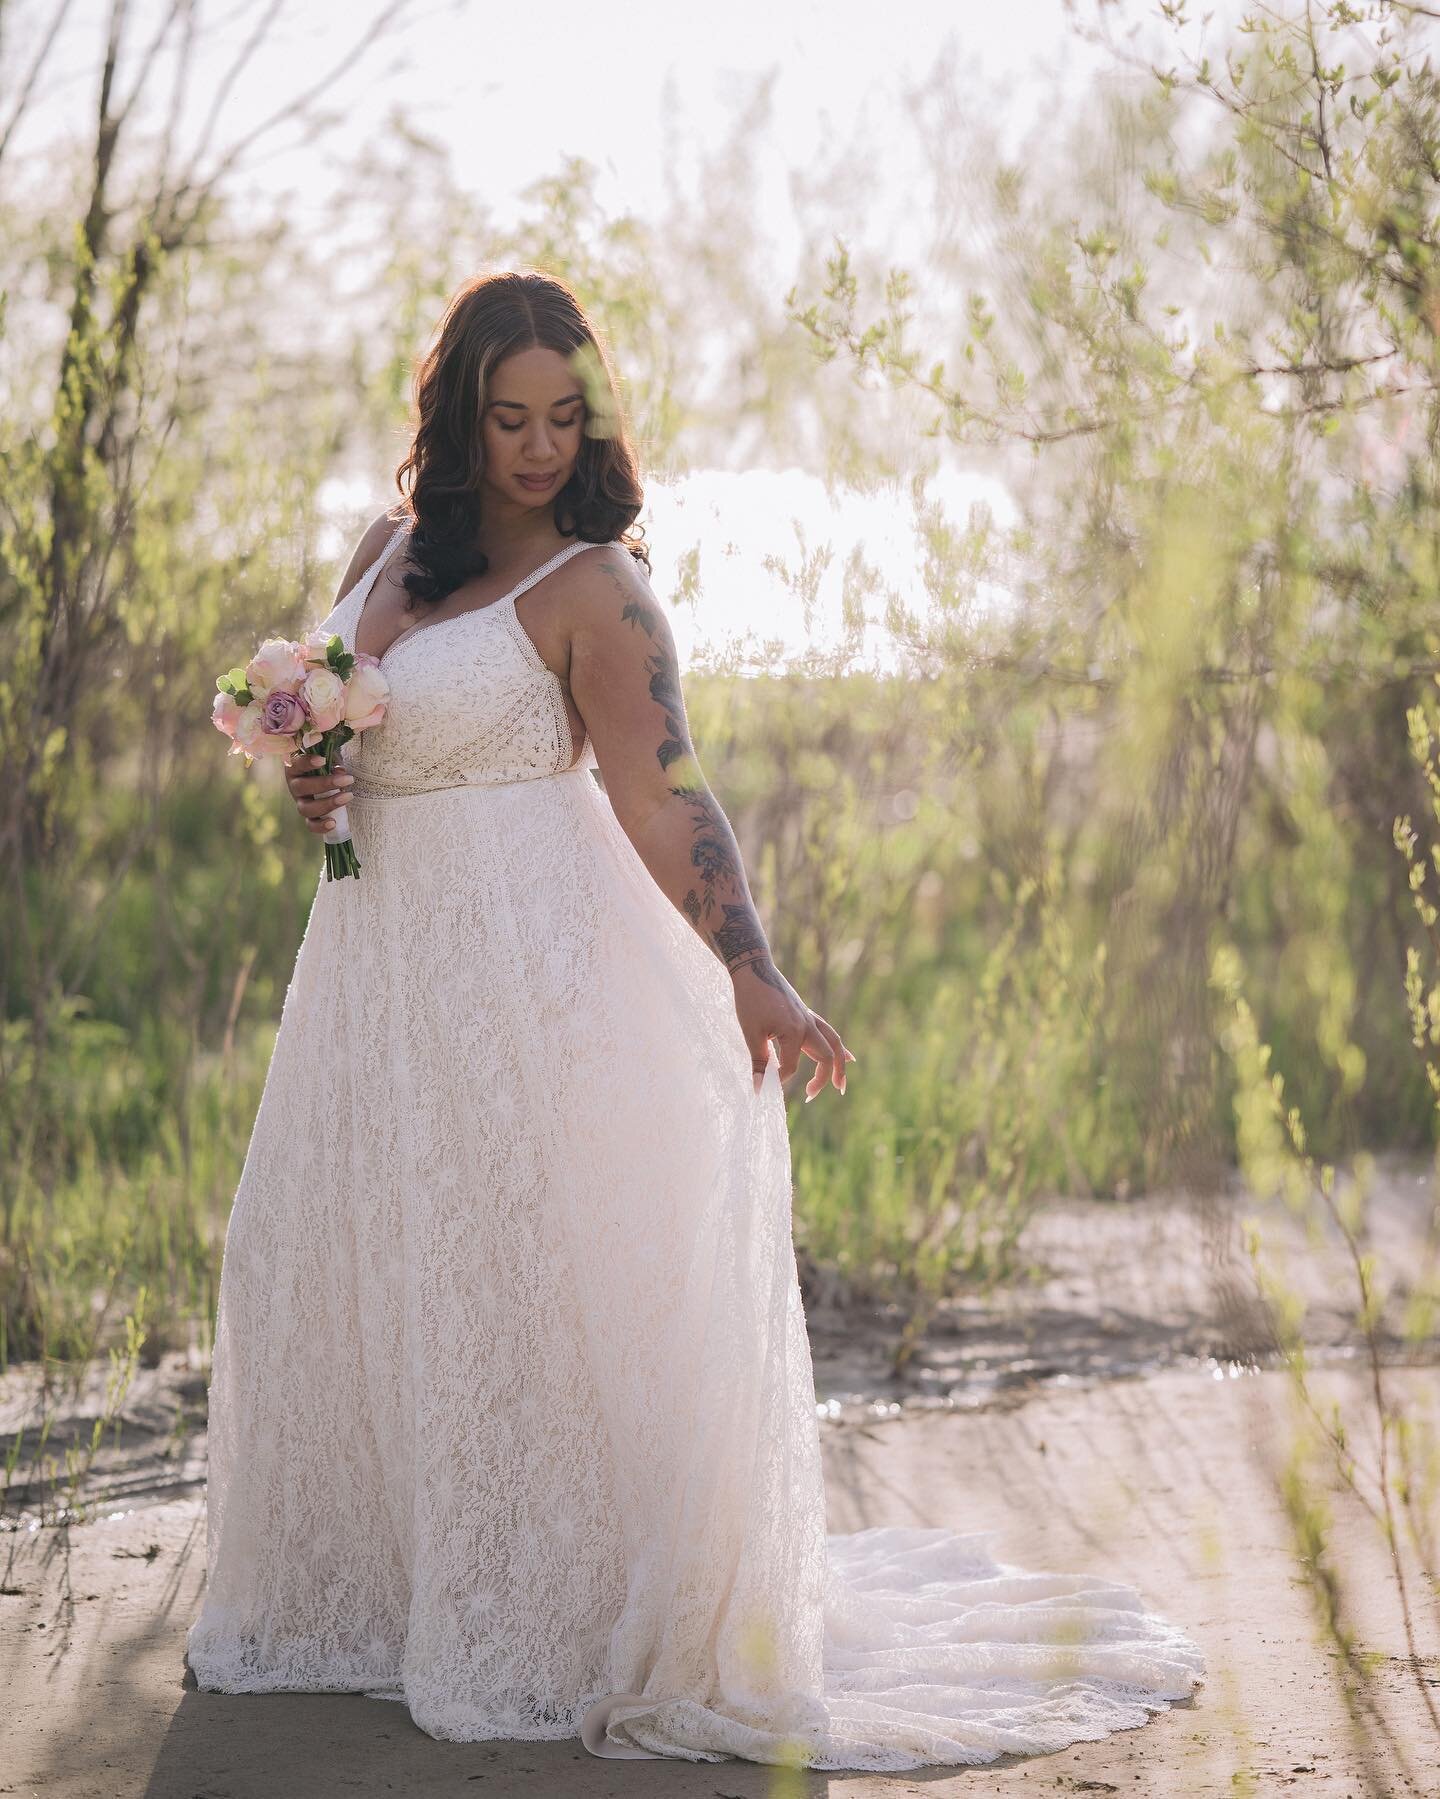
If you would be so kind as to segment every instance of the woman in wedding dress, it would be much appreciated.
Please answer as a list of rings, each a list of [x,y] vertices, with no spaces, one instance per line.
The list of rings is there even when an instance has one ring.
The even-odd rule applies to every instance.
[[[351,829],[361,874],[317,884],[224,1243],[210,1394],[207,1584],[186,1648],[200,1688],[228,1692],[353,1691],[403,1702],[420,1730],[445,1740],[580,1738],[596,1756],[725,1759],[882,1771],[1049,1751],[1140,1725],[1202,1683],[1201,1650],[1128,1586],[1084,1572],[1031,1572],[995,1559],[994,1533],[893,1525],[827,1536],[813,1374],[793,1252],[785,1080],[809,1057],[808,1096],[845,1089],[849,1049],[775,967],[728,822],[703,778],[688,732],[674,645],[633,526],[643,501],[607,360],[571,291],[546,275],[505,273],[470,281],[452,299],[417,377],[418,428],[398,480],[408,502],[366,531],[324,627],[382,663],[392,697],[382,722],[351,739],[332,778],[293,761],[286,780],[313,832]]]

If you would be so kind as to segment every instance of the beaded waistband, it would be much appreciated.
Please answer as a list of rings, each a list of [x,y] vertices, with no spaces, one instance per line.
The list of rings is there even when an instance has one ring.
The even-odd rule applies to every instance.
[[[343,795],[346,804],[359,800],[378,801],[418,797],[465,788],[484,788],[513,785],[540,779],[552,779],[562,775],[586,772],[579,763],[547,775],[526,774],[488,781],[474,778],[445,782],[432,782],[424,785],[408,783],[353,770],[354,783]]]

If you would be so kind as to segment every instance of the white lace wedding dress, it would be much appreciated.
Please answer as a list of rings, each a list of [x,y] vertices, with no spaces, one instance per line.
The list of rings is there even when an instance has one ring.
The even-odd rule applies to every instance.
[[[793,1252],[786,1106],[773,1053],[758,1097],[728,975],[648,873],[571,739],[560,688],[515,613],[516,597],[586,544],[575,542],[493,606],[410,627],[383,658],[393,700],[384,722],[345,746],[359,877],[318,883],[224,1243],[210,1399],[207,1587],[186,1647],[200,1689],[240,1692],[355,1691],[402,1701],[421,1731],[450,1740],[581,1738],[596,1755],[801,1761],[817,1768],[899,1769],[1058,1749],[1139,1725],[1202,1682],[1201,1650],[1128,1586],[1081,1572],[1030,1572],[994,1559],[993,1533],[895,1526],[828,1536],[812,1369]],[[353,649],[357,616],[404,528],[325,622]]]

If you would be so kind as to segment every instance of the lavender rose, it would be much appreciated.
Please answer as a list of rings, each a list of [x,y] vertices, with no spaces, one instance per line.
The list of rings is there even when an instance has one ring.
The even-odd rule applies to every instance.
[[[299,732],[307,724],[309,715],[303,701],[298,694],[283,690],[274,690],[264,699],[262,710],[263,731],[271,735],[287,735]]]

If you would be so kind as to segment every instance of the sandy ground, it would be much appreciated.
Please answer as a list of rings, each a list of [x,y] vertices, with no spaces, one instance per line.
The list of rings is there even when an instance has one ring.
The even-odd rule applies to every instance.
[[[120,1442],[101,1451],[82,1490],[90,1521],[33,1528],[25,1490],[12,1485],[0,1556],[0,1793],[87,1799],[236,1799],[363,1794],[756,1799],[1061,1792],[1205,1799],[1217,1794],[1440,1795],[1440,1738],[1424,1699],[1440,1711],[1440,1605],[1420,1599],[1413,1667],[1379,1534],[1353,1496],[1330,1492],[1330,1540],[1344,1573],[1352,1626],[1375,1659],[1371,1717],[1352,1725],[1275,1492],[1295,1403],[1289,1378],[1256,1356],[1264,1336],[1244,1302],[1249,1276],[1236,1227],[1254,1205],[1236,1193],[1198,1208],[1157,1197],[1123,1206],[1064,1205],[1038,1220],[1026,1240],[1038,1277],[1001,1296],[952,1304],[905,1383],[886,1378],[893,1320],[837,1315],[818,1288],[808,1291],[831,1530],[897,1522],[999,1531],[998,1554],[1025,1567],[1091,1570],[1138,1585],[1150,1606],[1182,1622],[1206,1649],[1209,1678],[1193,1699],[1130,1731],[1050,1755],[890,1775],[789,1773],[750,1763],[602,1762],[571,1742],[461,1745],[432,1741],[395,1704],[349,1695],[221,1695],[194,1690],[181,1659],[204,1577],[204,1376],[179,1355],[143,1371],[125,1407]],[[1309,1299],[1315,1392],[1364,1432],[1370,1375],[1354,1352],[1344,1259],[1272,1208],[1265,1228]],[[1375,1201],[1371,1241],[1383,1272],[1413,1270],[1434,1211],[1426,1170],[1389,1163]],[[1394,1396],[1440,1431],[1440,1345],[1425,1362],[1385,1370]],[[36,1370],[16,1368],[0,1382],[0,1425],[8,1441],[33,1407]],[[105,1376],[100,1367],[50,1446],[85,1433]]]

